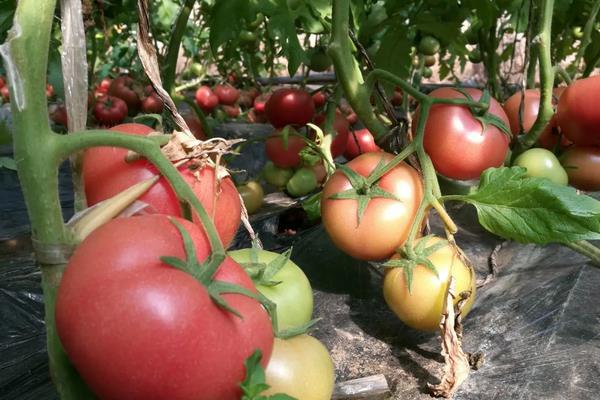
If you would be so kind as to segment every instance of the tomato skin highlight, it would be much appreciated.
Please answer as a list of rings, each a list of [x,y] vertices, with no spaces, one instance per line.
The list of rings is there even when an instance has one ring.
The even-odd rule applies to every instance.
[[[590,146],[582,146],[574,145],[567,150],[561,157],[561,163],[565,169],[569,177],[569,184],[578,189],[588,191],[600,191],[600,147]]]
[[[600,75],[588,78],[576,80],[566,88],[560,97],[557,110],[558,124],[565,136],[575,144],[586,146],[596,146],[600,145],[600,114],[598,111],[598,105],[600,102]]]
[[[242,319],[220,308],[209,298],[206,288],[188,274],[162,262],[160,256],[173,256],[186,259],[180,233],[166,216],[156,215],[115,219],[97,229],[77,248],[66,269],[57,295],[56,322],[58,333],[67,353],[84,380],[101,399],[131,399],[232,400],[240,398],[241,394],[238,384],[244,377],[243,361],[258,347],[263,352],[265,363],[270,357],[273,335],[268,315],[257,301],[238,294],[223,294],[230,305],[243,315]],[[216,280],[235,283],[255,292],[252,282],[240,266],[227,257],[214,276]],[[203,231],[192,223],[179,219],[193,239],[199,261],[206,259],[211,251],[208,240]]]
[[[129,163],[125,162],[126,149],[107,147],[97,147],[85,151],[83,159],[83,172],[86,196],[89,205],[93,205],[101,201],[111,197],[134,184],[158,174],[157,169],[148,161],[144,159]],[[214,169],[210,167],[205,167],[200,170],[190,170],[190,164],[184,164],[177,169],[190,186],[210,216],[214,215],[214,221],[224,246],[228,245],[234,237],[240,222],[241,206],[238,192],[230,177],[222,179],[216,193],[214,183]],[[162,178],[138,199],[150,205],[142,213],[182,216],[179,201],[166,178]],[[121,124],[110,129],[125,134],[146,135],[154,130],[142,124]],[[216,208],[213,209],[213,195],[217,195]],[[193,220],[200,224],[198,217],[193,212]]]
[[[400,268],[390,268],[386,269],[383,287],[384,298],[392,311],[407,325],[415,329],[426,331],[433,331],[439,329],[450,272],[455,280],[455,293],[458,294],[464,291],[471,291],[471,295],[462,308],[462,315],[466,316],[470,310],[475,299],[476,289],[476,280],[473,271],[461,261],[456,252],[449,244],[433,253],[428,257],[435,267],[439,276],[422,265],[418,265],[414,268],[411,292],[409,292],[404,270]],[[418,240],[427,240],[427,248],[443,239],[436,237],[426,237]],[[455,305],[460,300],[456,298]]]
[[[267,366],[265,373],[267,384],[271,386],[263,395],[273,395],[279,393],[284,393],[301,400],[326,400],[331,399],[334,387],[335,372],[333,363],[328,351],[322,343],[308,335],[304,334],[287,339],[275,339],[271,360]]]
[[[346,176],[339,170],[332,175],[324,186],[321,205],[322,222],[334,244],[352,257],[363,260],[382,260],[392,255],[405,241],[423,195],[423,184],[418,172],[407,164],[403,162],[381,178],[379,185],[382,189],[397,196],[400,200],[377,198],[371,198],[359,225],[357,213],[357,199],[329,199],[334,194],[353,188]],[[368,176],[382,159],[387,163],[393,158],[392,154],[381,152],[370,152],[362,155],[349,162],[347,166],[363,176]]]
[[[424,146],[425,150],[431,158],[437,172],[450,178],[464,180],[478,178],[486,168],[502,166],[509,148],[509,138],[498,128],[490,124],[482,132],[482,124],[474,118],[468,107],[451,105],[435,104],[431,108],[424,132]],[[464,98],[463,94],[452,88],[440,88],[430,92],[431,96],[439,98]],[[509,121],[499,102],[491,98],[489,111],[501,119],[509,127]],[[480,99],[482,94],[480,90],[468,88],[464,90],[476,100]],[[411,127],[414,133],[417,124],[419,109]]]
[[[307,92],[301,89],[293,88],[284,88],[276,91],[272,94],[266,103],[265,110],[269,122],[276,128],[281,128],[287,125],[302,126],[313,120],[315,109],[315,105],[311,95]]]

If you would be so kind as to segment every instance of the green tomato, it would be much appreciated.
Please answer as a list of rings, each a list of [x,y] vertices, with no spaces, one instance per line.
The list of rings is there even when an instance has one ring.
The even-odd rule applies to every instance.
[[[467,43],[473,45],[478,44],[479,40],[478,36],[478,32],[476,28],[472,27],[465,32],[465,36],[467,40]]]
[[[256,34],[250,31],[246,30],[242,30],[239,35],[240,42],[247,44],[251,44],[255,42],[257,38]]]
[[[527,169],[527,175],[533,177],[545,178],[555,183],[562,185],[567,185],[568,181],[568,176],[566,172],[555,155],[550,150],[539,148],[534,148],[526,151],[517,157],[514,163],[515,166],[519,166]]]
[[[286,185],[286,189],[289,194],[294,197],[299,197],[308,194],[314,190],[318,185],[318,183],[315,172],[310,168],[299,168],[287,183]]]
[[[255,20],[249,23],[248,26],[249,28],[254,29],[258,28],[263,21],[264,19],[264,15],[260,12],[256,14],[256,16]]]
[[[572,34],[575,39],[579,39],[583,38],[584,34],[584,33],[581,26],[576,26],[572,28]]]
[[[424,67],[422,71],[422,76],[427,79],[432,77],[432,69],[428,67]]]
[[[439,52],[440,48],[440,44],[438,40],[432,36],[425,36],[420,40],[418,47],[419,52],[425,55],[434,55]]]
[[[277,305],[278,330],[285,330],[304,326],[311,320],[313,311],[313,295],[311,285],[303,271],[292,260],[287,260],[283,266],[270,280],[279,283],[271,286],[256,283],[257,290]],[[241,249],[228,253],[235,261],[247,269],[257,263],[267,265],[276,261],[280,257],[286,256],[264,250],[252,249]],[[253,258],[252,252],[256,252],[256,258]]]
[[[264,178],[267,183],[276,187],[281,188],[285,187],[287,183],[294,174],[294,170],[287,168],[280,168],[276,166],[270,161],[266,163],[266,164],[262,172]]]
[[[262,187],[258,182],[254,181],[250,181],[245,184],[238,186],[238,190],[244,202],[248,214],[252,214],[258,210],[261,206],[263,202],[264,196],[264,191]]]
[[[310,69],[316,72],[321,72],[325,71],[330,68],[332,64],[332,60],[327,54],[324,48],[320,46],[309,50],[308,55],[309,53],[309,65]]]
[[[200,77],[199,78],[204,76],[206,72],[204,67],[202,64],[195,62],[193,63],[192,63],[190,67],[190,70],[196,77]]]
[[[430,67],[436,64],[436,57],[433,55],[425,55],[424,58],[424,64],[426,67]]]
[[[470,62],[476,64],[476,63],[480,63],[482,61],[482,57],[481,53],[479,49],[474,49],[468,54],[468,58]]]

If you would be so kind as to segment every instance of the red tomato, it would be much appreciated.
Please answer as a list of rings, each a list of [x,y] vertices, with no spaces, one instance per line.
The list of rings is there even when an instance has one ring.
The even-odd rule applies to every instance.
[[[214,93],[218,98],[220,104],[229,105],[233,105],[238,99],[240,95],[239,91],[230,85],[227,84],[223,85],[216,85],[214,89]]]
[[[241,108],[247,109],[253,106],[254,98],[248,91],[242,91],[239,96],[237,103]]]
[[[425,129],[424,140],[424,146],[431,159],[436,170],[449,178],[465,180],[478,178],[486,168],[503,166],[509,146],[509,138],[498,128],[490,123],[484,131],[481,122],[476,119],[467,107],[441,104],[436,104],[431,108]],[[440,88],[431,92],[430,96],[441,98],[464,98],[463,94],[452,88]],[[489,111],[501,119],[509,127],[509,120],[501,106],[496,100],[491,99]],[[479,89],[464,89],[475,100],[480,100],[482,93]],[[418,122],[418,110],[413,123],[413,133]]]
[[[346,117],[347,120],[350,125],[353,125],[357,123],[358,121],[358,117],[356,113],[354,112],[350,112]]]
[[[557,112],[558,118],[558,124],[564,135],[574,143],[578,145],[591,145],[596,146],[600,145],[600,114],[598,111],[598,105],[600,102],[600,76],[596,76],[578,80],[567,87],[562,94],[559,100]]]
[[[209,113],[218,105],[219,101],[218,97],[214,94],[211,88],[207,86],[202,86],[197,89],[195,94],[195,98],[196,102],[201,109],[205,112]]]
[[[127,104],[121,98],[110,96],[105,96],[98,99],[97,100],[93,110],[93,113],[97,121],[101,124],[107,126],[113,126],[123,121],[128,113]]]
[[[86,150],[83,160],[83,172],[87,201],[90,206],[113,196],[134,184],[151,177],[158,173],[155,167],[146,160],[139,160],[128,163],[124,160],[128,150],[118,148],[104,147],[99,147]],[[223,178],[216,186],[214,169],[208,166],[199,170],[195,169],[191,162],[178,168],[182,176],[189,184],[209,215],[211,215],[223,243],[226,247],[234,237],[240,222],[241,208],[239,196],[231,177]],[[143,213],[181,216],[180,204],[170,185],[165,178],[161,178],[158,182],[149,189],[139,200],[148,204]],[[154,130],[144,125],[136,124],[122,124],[111,129],[126,134],[146,135]],[[194,221],[199,222],[194,212]]]
[[[272,350],[273,336],[269,317],[258,301],[239,294],[222,294],[223,298],[244,317],[240,318],[216,305],[209,296],[206,288],[190,275],[162,262],[160,256],[171,256],[186,260],[181,234],[165,215],[156,215],[115,219],[100,227],[81,243],[67,265],[57,296],[56,323],[58,334],[70,359],[86,383],[102,399],[146,400],[151,399],[231,400],[241,398],[239,384],[245,376],[244,360],[258,348],[264,355],[263,366],[268,362]],[[216,280],[232,283],[256,292],[250,279],[239,265],[228,256],[215,275]],[[187,221],[179,219],[192,238],[199,262],[203,261],[211,254],[208,239],[201,229]]]
[[[0,76],[0,88],[4,87],[5,86],[5,82],[4,77]]]
[[[111,85],[112,81],[110,78],[103,78],[100,83],[97,85],[96,92],[106,94],[108,94],[109,89]]]
[[[239,116],[241,111],[238,105],[223,105],[222,107],[226,114],[229,118],[235,118]]]
[[[0,94],[3,99],[5,102],[9,102],[10,100],[10,93],[8,85],[6,85],[1,87],[0,88]]]
[[[561,134],[560,130],[558,126],[558,121],[557,116],[558,115],[554,114],[551,119],[548,125],[541,134],[538,139],[538,143],[540,146],[550,150],[553,150],[557,145],[560,137],[560,148],[565,148],[571,145],[573,143],[565,137],[565,135]]]
[[[340,111],[336,111],[335,120],[334,118],[333,128],[336,133],[331,145],[331,149],[332,157],[335,158],[343,154],[346,149],[350,127],[345,117],[344,118]],[[314,122],[322,128],[326,118],[324,114],[318,114],[315,118]]]
[[[256,114],[263,114],[265,111],[267,102],[270,97],[270,94],[265,93],[260,95],[255,98],[253,103]]]
[[[253,100],[261,94],[258,88],[254,87],[249,87],[246,92],[250,95]]]
[[[305,141],[300,137],[291,134],[292,132],[297,133],[294,129],[290,129],[290,135],[288,135],[287,146],[285,145],[281,131],[277,131],[265,141],[267,158],[273,162],[276,166],[281,168],[298,167],[301,163],[300,152],[306,145]]]
[[[162,101],[158,95],[153,93],[146,97],[142,101],[141,108],[144,113],[162,114],[164,107]]]
[[[140,97],[138,93],[142,93],[142,89],[138,83],[131,77],[126,75],[122,75],[114,79],[111,83],[109,90],[109,94],[124,100],[127,105],[130,114],[135,115],[138,111],[141,105]]]
[[[291,125],[302,126],[313,120],[315,109],[314,102],[311,95],[302,89],[292,88],[284,88],[274,92],[266,103],[265,110],[268,119],[271,124],[277,128],[281,128],[287,125]]]
[[[250,109],[247,115],[248,121],[252,123],[266,123],[267,121],[265,116],[264,113],[259,113],[253,108],[251,109]]]
[[[561,157],[561,163],[567,172],[569,179],[569,184],[577,189],[589,191],[600,191],[600,147],[592,146],[585,146],[573,145]]]
[[[324,106],[327,100],[327,97],[325,93],[321,91],[315,92],[312,96],[315,106],[316,107],[318,108]]]
[[[376,152],[381,150],[376,144],[373,136],[368,129],[364,128],[359,130],[353,131],[348,135],[346,148],[343,154],[346,159],[351,160],[357,157],[362,154],[372,152]]]
[[[197,139],[202,140],[206,140],[206,135],[204,131],[201,123],[195,115],[191,113],[183,113],[182,116],[189,128],[192,133]]]
[[[381,178],[378,184],[382,189],[398,197],[399,200],[376,198],[370,200],[359,225],[357,212],[359,203],[353,199],[329,199],[333,195],[353,188],[345,174],[338,170],[330,177],[323,189],[321,207],[322,220],[325,228],[334,244],[352,257],[364,260],[380,260],[390,257],[405,241],[423,195],[423,186],[419,173],[407,164],[403,162]],[[386,152],[365,153],[345,165],[365,177],[373,171],[381,160],[388,162],[395,156]]]
[[[54,107],[50,109],[50,117],[53,122],[58,125],[63,125],[61,126],[67,127],[68,125],[68,117],[66,109],[64,105],[62,104],[58,104]]]
[[[53,96],[54,94],[54,89],[52,85],[51,84],[47,84],[46,87],[46,96],[49,98]]]

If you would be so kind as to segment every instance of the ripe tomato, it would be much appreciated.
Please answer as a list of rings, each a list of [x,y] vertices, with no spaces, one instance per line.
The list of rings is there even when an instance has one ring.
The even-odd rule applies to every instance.
[[[266,123],[267,121],[265,116],[264,113],[259,113],[253,108],[248,111],[247,116],[248,122],[253,123]]]
[[[68,125],[68,118],[67,111],[64,104],[58,104],[53,107],[52,106],[49,108],[50,112],[50,118],[55,124],[60,125],[67,127]]]
[[[238,105],[223,105],[222,108],[225,112],[228,117],[230,118],[234,118],[238,117],[241,111]]]
[[[4,87],[5,86],[5,82],[4,77],[0,76],[0,88]]]
[[[558,124],[564,135],[575,144],[587,146],[588,145],[596,146],[600,145],[600,114],[598,111],[598,103],[600,103],[600,76],[596,76],[578,80],[574,82],[564,91],[560,97],[557,110],[558,120]]]
[[[161,114],[164,108],[162,101],[158,95],[153,93],[143,99],[141,104],[141,108],[144,113]]]
[[[328,351],[322,343],[308,335],[304,334],[287,339],[275,339],[271,358],[265,372],[266,383],[271,387],[263,393],[265,396],[280,393],[284,393],[301,400],[322,400],[331,399],[334,387],[335,373],[334,366]]]
[[[476,119],[467,107],[441,104],[436,104],[431,108],[425,129],[424,138],[424,148],[431,158],[436,170],[443,175],[455,179],[477,179],[485,169],[503,165],[509,146],[509,139],[500,129],[490,123],[484,131],[480,121]],[[452,88],[439,88],[429,94],[438,98],[464,98],[463,94]],[[500,104],[495,100],[491,98],[489,111],[498,117],[509,127],[509,121]],[[479,89],[463,89],[475,100],[480,100],[482,93]],[[419,118],[418,109],[412,127],[414,133]]]
[[[196,102],[201,109],[205,112],[210,113],[219,103],[219,98],[215,95],[210,87],[206,86],[200,86],[195,93],[195,98]]]
[[[567,173],[569,178],[569,184],[578,189],[589,191],[596,191],[600,190],[600,147],[590,146],[583,146],[573,145],[561,156],[561,162]]]
[[[343,154],[346,159],[351,160],[357,157],[362,154],[372,152],[376,152],[382,150],[376,144],[373,136],[368,129],[364,128],[359,130],[353,130],[348,136],[346,148]]]
[[[113,80],[109,88],[109,95],[117,97],[125,101],[130,115],[136,115],[141,105],[141,101],[138,93],[142,94],[142,89],[138,83],[131,77],[127,75],[121,75]]]
[[[214,89],[214,93],[218,98],[220,104],[229,105],[233,105],[238,99],[240,94],[238,90],[229,84],[223,85],[216,85]]]
[[[277,166],[283,168],[298,167],[301,163],[300,152],[306,145],[306,144],[303,138],[291,134],[293,132],[298,133],[290,127],[290,135],[288,135],[287,142],[287,147],[283,139],[281,130],[276,132],[266,140],[266,152],[267,158],[273,162]]]
[[[156,168],[148,161],[144,159],[128,163],[124,160],[128,150],[118,148],[106,147],[96,147],[86,151],[83,158],[83,172],[86,196],[89,205],[93,205],[101,201],[111,197],[135,184],[158,174]],[[196,169],[192,162],[178,167],[182,176],[188,183],[208,213],[212,217],[219,235],[225,246],[229,244],[235,235],[240,222],[241,208],[239,195],[230,177],[222,179],[216,187],[214,168],[206,166],[200,169]],[[149,205],[141,212],[151,214],[164,214],[176,216],[181,216],[180,203],[170,185],[165,178],[161,178],[158,182],[149,189],[139,200]],[[142,124],[123,124],[112,128],[112,130],[126,134],[146,135],[154,130]],[[200,223],[194,212],[193,217],[195,222]]]
[[[324,226],[336,246],[355,258],[365,260],[382,260],[392,255],[396,249],[404,243],[423,195],[423,186],[419,173],[403,161],[381,178],[378,184],[382,189],[396,196],[399,200],[380,198],[374,198],[370,200],[359,225],[358,222],[358,201],[353,199],[329,199],[333,195],[353,188],[347,177],[339,170],[334,173],[324,186],[321,205],[321,213]],[[361,155],[345,165],[365,177],[373,171],[381,160],[388,162],[395,156],[384,152],[372,152]]]
[[[265,165],[262,171],[262,174],[266,182],[278,188],[281,188],[285,187],[287,183],[294,173],[293,169],[285,168],[280,168],[276,166],[273,162],[269,161]]]
[[[94,116],[99,123],[106,126],[113,126],[123,121],[126,117],[128,113],[128,108],[126,103],[121,98],[110,96],[105,96],[98,99],[97,100],[93,110]]]
[[[324,106],[327,100],[327,98],[326,94],[322,91],[315,92],[312,96],[314,103],[317,108]]]
[[[264,191],[262,187],[258,182],[254,181],[250,181],[246,183],[237,187],[246,208],[248,214],[252,214],[258,210],[261,206],[263,202],[264,198]]]
[[[239,383],[245,375],[243,361],[259,347],[267,361],[271,352],[273,337],[269,316],[256,300],[237,294],[222,294],[223,298],[244,317],[240,318],[216,305],[209,296],[206,288],[190,275],[161,261],[160,256],[170,256],[186,260],[182,236],[166,215],[155,215],[115,219],[100,227],[81,243],[67,265],[57,296],[56,323],[58,334],[71,361],[90,388],[102,399],[145,399],[233,400],[241,398]],[[230,258],[226,258],[215,274],[215,280],[233,283],[255,292],[253,284],[241,267]],[[178,219],[192,237],[198,260],[203,262],[210,254],[209,242],[203,230],[188,221]]]
[[[247,109],[253,106],[254,98],[248,91],[241,91],[238,99],[237,102],[239,106],[245,109]]]
[[[525,133],[529,132],[536,120],[539,112],[540,93],[538,89],[527,89],[524,94],[523,121],[523,129]],[[511,131],[516,136],[519,132],[519,110],[521,102],[521,92],[517,90],[504,104],[504,110],[508,118]]]
[[[96,92],[100,94],[108,94],[109,89],[111,85],[112,81],[110,78],[105,78],[100,81],[96,88]]]
[[[425,55],[434,55],[439,52],[440,48],[440,44],[438,40],[434,37],[430,36],[425,36],[420,40],[418,47],[419,52]]]
[[[263,114],[265,111],[267,102],[270,97],[270,94],[266,93],[264,93],[254,98],[254,102],[253,103],[254,109],[257,114]]]
[[[306,195],[315,190],[318,185],[318,183],[316,175],[312,168],[301,168],[295,171],[293,176],[289,179],[286,185],[286,191],[293,197],[298,197]]]
[[[187,124],[190,130],[195,137],[200,140],[206,140],[206,135],[203,129],[202,125],[197,116],[190,112],[185,113],[181,113],[183,118]]]
[[[337,111],[335,117],[333,124],[333,129],[336,133],[330,147],[333,159],[343,154],[347,146],[350,127],[348,122],[341,112]],[[315,118],[315,123],[322,128],[325,121],[325,114],[318,114]]]
[[[287,125],[293,125],[302,126],[313,120],[315,109],[314,102],[311,95],[302,89],[294,88],[285,88],[275,91],[270,97],[265,106],[265,112],[270,123],[277,128],[281,128]]]
[[[256,289],[277,305],[278,330],[286,330],[304,326],[311,320],[313,311],[313,295],[310,283],[306,276],[300,267],[289,259],[280,270],[270,279],[274,282],[280,282],[272,286],[257,284]],[[245,268],[252,267],[252,263],[270,264],[283,255],[264,250],[252,249],[242,249],[227,253],[231,258]],[[251,252],[257,252],[254,256]]]
[[[432,253],[428,258],[437,270],[437,275],[426,267],[418,264],[413,270],[413,278],[410,292],[409,292],[404,270],[400,268],[390,268],[386,270],[383,287],[384,298],[392,311],[407,325],[415,329],[429,331],[438,330],[444,306],[444,301],[451,274],[455,281],[455,293],[458,294],[464,291],[470,291],[471,295],[464,305],[461,313],[465,317],[470,310],[474,301],[476,292],[476,281],[473,270],[464,264],[453,247],[447,245]],[[425,237],[418,240],[427,240],[427,247],[432,246],[443,239],[436,237]],[[457,297],[455,304],[459,301]]]
[[[515,166],[523,167],[527,169],[527,176],[545,178],[555,183],[562,185],[567,185],[568,181],[567,173],[553,153],[547,149],[533,148],[524,152],[518,156],[514,163]]]
[[[9,102],[10,100],[10,93],[8,85],[6,85],[1,87],[0,88],[0,95],[4,101],[5,102]]]
[[[356,124],[358,121],[358,117],[356,113],[352,111],[346,115],[346,118],[349,124],[352,125]]]
[[[54,90],[53,85],[49,84],[47,84],[46,87],[46,97],[48,98],[52,98],[50,97],[54,96]]]

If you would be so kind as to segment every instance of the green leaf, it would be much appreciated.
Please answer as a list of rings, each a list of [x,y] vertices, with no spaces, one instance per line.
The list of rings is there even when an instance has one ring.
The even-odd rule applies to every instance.
[[[14,159],[9,157],[0,157],[0,168],[3,168],[16,171],[17,167],[16,163]]]
[[[299,41],[294,20],[287,9],[279,8],[280,12],[268,19],[268,28],[271,35],[277,39],[282,48],[283,54],[287,59],[288,63],[288,72],[290,76],[293,76],[303,62],[308,62],[308,59]]]
[[[451,197],[469,203],[476,207],[480,224],[487,230],[502,237],[524,243],[546,244],[551,243],[566,243],[582,240],[600,240],[600,202],[588,196],[579,193],[573,188],[556,184],[546,179],[526,177],[526,169],[518,167],[485,170],[481,177],[479,188],[467,195]]]
[[[220,45],[238,36],[241,29],[241,21],[248,6],[248,2],[244,0],[220,0],[216,1],[209,18],[210,36],[209,40],[212,51],[216,54]]]
[[[385,34],[382,38],[380,46],[373,58],[373,61],[378,68],[384,69],[402,78],[407,78],[409,74],[409,69],[411,61],[411,52],[412,38],[409,34],[409,29],[402,21],[398,20],[388,28]]]
[[[307,214],[308,220],[313,221],[319,219],[321,216],[321,201],[322,191],[310,196],[301,203],[302,207]]]

